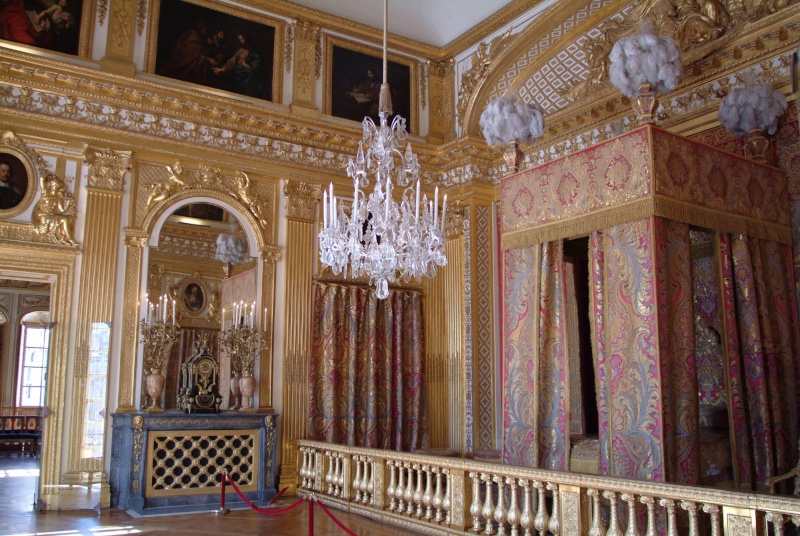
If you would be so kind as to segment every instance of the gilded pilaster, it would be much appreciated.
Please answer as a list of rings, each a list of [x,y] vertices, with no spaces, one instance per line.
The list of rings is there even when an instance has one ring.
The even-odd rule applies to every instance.
[[[292,106],[293,112],[298,107],[316,115],[316,81],[321,73],[321,57],[322,53],[320,28],[308,21],[302,20],[296,20],[291,26],[291,33],[294,39],[293,70],[293,99]]]
[[[108,21],[109,25],[105,56],[101,61],[102,67],[107,70],[133,77],[135,70],[133,59],[133,53],[135,41],[133,37],[136,29],[137,9],[137,0],[108,0]]]
[[[464,252],[465,248],[464,221],[465,206],[457,200],[448,212],[445,224],[445,231],[448,239],[445,245],[445,253],[449,262],[441,270],[445,296],[444,303],[446,331],[446,371],[447,395],[448,447],[465,453],[467,446],[465,440],[467,417],[465,383],[465,325],[466,321],[464,292],[465,278]]]
[[[116,413],[135,413],[135,386],[137,371],[138,328],[138,299],[142,269],[142,262],[143,250],[147,245],[148,241],[146,232],[134,229],[126,229],[125,245],[126,249],[126,269],[124,286],[122,339],[120,351],[120,359],[118,397]]]
[[[280,487],[289,486],[292,491],[296,488],[298,471],[297,450],[293,440],[304,438],[308,405],[307,359],[310,353],[312,305],[312,288],[311,284],[314,265],[315,223],[318,201],[321,197],[321,189],[302,182],[290,181],[285,184],[287,222],[286,257],[284,358],[283,375],[283,415],[282,462]]]
[[[452,58],[441,62],[429,62],[428,69],[430,104],[428,110],[430,115],[429,120],[429,142],[434,143],[440,143],[455,137],[455,63]]]
[[[267,315],[266,324],[263,328],[266,333],[265,342],[262,346],[259,370],[259,412],[273,413],[273,393],[274,389],[272,376],[273,366],[273,313],[275,265],[283,259],[283,248],[269,244],[261,250],[261,257],[263,264],[261,287],[262,291],[262,302],[267,308]]]
[[[131,166],[131,152],[87,146],[84,152],[85,163],[89,166],[81,280],[78,301],[73,397],[75,404],[71,426],[68,465],[65,481],[70,484],[101,482],[104,489],[108,490],[103,471],[103,459],[94,455],[84,456],[88,439],[86,430],[88,398],[98,396],[88,391],[90,367],[90,352],[92,336],[92,324],[100,322],[111,323],[113,313],[117,255],[118,251],[124,176]],[[109,496],[107,492],[101,495],[101,506],[108,506]]]
[[[429,444],[431,448],[448,448],[448,430],[450,422],[448,412],[444,412],[440,409],[448,407],[448,396],[449,390],[447,372],[447,360],[448,342],[447,338],[434,335],[445,333],[447,328],[447,318],[445,304],[445,290],[444,277],[445,268],[439,270],[434,278],[422,278],[422,286],[424,298],[424,320],[426,361],[426,373],[429,407],[428,417],[429,429]]]

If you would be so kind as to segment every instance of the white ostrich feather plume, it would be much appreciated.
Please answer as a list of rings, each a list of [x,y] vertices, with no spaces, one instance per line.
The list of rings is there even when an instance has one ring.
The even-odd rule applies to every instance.
[[[479,123],[483,134],[488,144],[493,145],[504,145],[511,141],[516,141],[522,143],[531,143],[544,134],[544,112],[536,103],[528,103],[515,99],[500,97],[490,102],[482,112]]]
[[[615,43],[609,56],[610,60],[609,76],[612,84],[620,90],[625,95],[632,98],[637,95],[639,86],[644,83],[649,83],[657,93],[667,93],[676,87],[680,80],[683,72],[680,52],[671,37],[658,37],[651,28],[644,28],[641,34],[620,39]]]
[[[766,134],[773,135],[777,129],[779,117],[786,111],[788,105],[786,99],[780,91],[774,90],[768,82],[755,85],[746,81],[745,86],[735,88],[723,99],[718,112],[718,118],[721,124],[729,131],[740,138],[746,136],[751,130],[761,128]]]
[[[216,249],[215,258],[220,261],[225,263],[229,262],[235,265],[244,263],[249,259],[246,236],[240,235],[235,235],[223,233],[218,236],[216,243]]]

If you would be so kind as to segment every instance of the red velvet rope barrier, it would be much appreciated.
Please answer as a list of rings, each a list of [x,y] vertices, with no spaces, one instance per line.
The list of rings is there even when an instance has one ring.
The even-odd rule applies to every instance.
[[[350,536],[358,536],[342,524],[327,508],[321,501],[317,501],[319,505],[327,516],[340,528]]]
[[[308,500],[309,506],[309,534],[313,534],[313,505],[316,501],[320,506],[325,514],[341,529],[349,536],[358,536],[354,532],[350,530],[331,513],[323,503],[312,497],[310,500],[306,498],[301,498],[290,506],[280,509],[264,509],[259,507],[250,501],[240,490],[237,485],[227,473],[222,473],[221,508],[224,509],[225,503],[225,489],[226,481],[229,482],[241,499],[252,509],[262,514],[269,515],[278,515],[289,512]],[[285,487],[268,503],[271,504],[279,498],[289,487]]]
[[[241,499],[252,509],[262,514],[269,515],[279,515],[291,511],[307,500],[306,498],[301,498],[293,504],[287,507],[280,509],[264,509],[257,506],[245,497],[236,484],[227,473],[223,473],[222,478],[227,480],[232,486]]]

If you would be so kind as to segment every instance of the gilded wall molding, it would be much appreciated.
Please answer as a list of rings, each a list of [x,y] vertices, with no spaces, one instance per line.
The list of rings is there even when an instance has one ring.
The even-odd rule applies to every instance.
[[[84,160],[89,165],[88,182],[88,187],[113,191],[122,192],[124,185],[124,175],[131,167],[133,154],[129,151],[121,151],[105,148],[86,146],[84,150]]]
[[[419,81],[419,86],[420,104],[423,110],[427,108],[427,103],[426,99],[427,95],[428,71],[427,69],[428,65],[424,62],[418,62],[418,69],[419,73],[418,77]]]
[[[304,182],[294,181],[287,181],[284,187],[284,192],[287,197],[286,209],[288,218],[304,220],[314,222],[316,218],[317,204],[318,200],[321,199],[321,187],[310,185]]]
[[[149,0],[137,0],[137,11],[136,15],[137,19],[137,35],[142,36],[144,32],[146,26],[148,13],[148,6]]]
[[[283,260],[283,254],[284,248],[280,246],[272,245],[268,245],[261,249],[261,257],[265,264],[273,265]]]

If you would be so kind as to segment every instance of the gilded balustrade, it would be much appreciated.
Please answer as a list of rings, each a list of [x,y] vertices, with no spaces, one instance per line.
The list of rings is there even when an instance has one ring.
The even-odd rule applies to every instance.
[[[791,523],[800,529],[800,498],[751,493],[507,466],[457,458],[439,457],[375,449],[357,448],[304,440],[299,442],[299,492],[340,508],[403,527],[431,534],[460,534],[467,533],[504,536],[582,535],[599,536],[712,535],[783,535]]]

